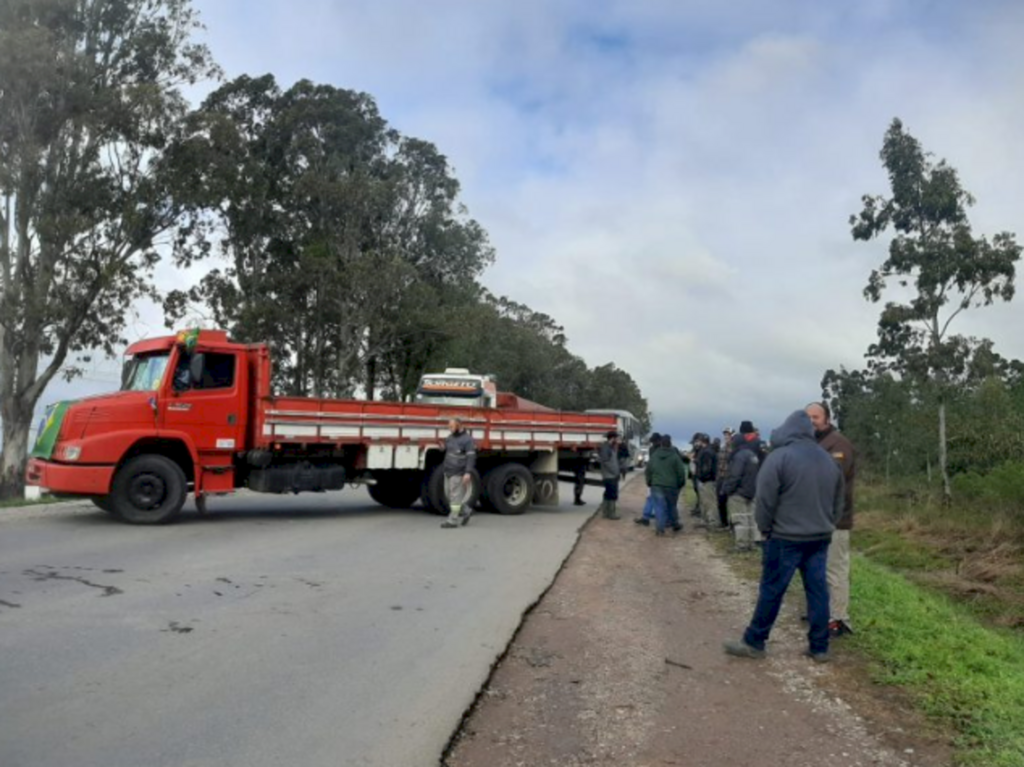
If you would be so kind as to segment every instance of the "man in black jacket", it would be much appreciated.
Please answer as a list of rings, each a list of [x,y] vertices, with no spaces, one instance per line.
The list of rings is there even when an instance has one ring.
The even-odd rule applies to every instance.
[[[754,501],[757,477],[763,453],[763,444],[760,439],[758,431],[750,421],[742,421],[740,432],[733,440],[729,461],[728,473],[723,484],[723,492],[727,497],[729,520],[735,536],[735,550],[740,551],[750,551],[760,540],[754,520]]]
[[[796,570],[801,572],[807,601],[810,627],[808,655],[818,662],[828,662],[829,624],[829,595],[826,576],[827,554],[832,535],[844,508],[844,484],[842,474],[831,457],[817,445],[810,419],[802,409],[793,413],[772,435],[772,449],[757,477],[756,522],[765,539],[762,575],[757,606],[741,641],[725,642],[725,652],[738,657],[759,658],[765,656],[765,645],[778,614],[786,591]]]
[[[718,451],[711,443],[708,434],[700,434],[694,462],[694,470],[695,484],[699,499],[699,506],[702,518],[701,524],[706,527],[714,527],[719,525],[718,517],[717,496],[715,485],[718,468]]]

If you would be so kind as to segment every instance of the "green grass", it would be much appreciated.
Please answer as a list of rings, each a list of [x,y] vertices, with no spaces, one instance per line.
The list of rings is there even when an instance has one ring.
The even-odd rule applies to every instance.
[[[39,499],[33,500],[20,499],[18,498],[4,500],[0,500],[0,509],[7,508],[14,508],[49,504],[53,503],[57,503],[68,499],[64,499],[51,496],[45,496]]]
[[[1024,640],[1009,633],[983,626],[966,609],[947,598],[916,585],[890,569],[858,554],[854,559],[852,606],[854,624],[859,630],[849,643],[871,657],[875,682],[905,688],[927,714],[954,733],[959,764],[982,767],[1024,767]]]

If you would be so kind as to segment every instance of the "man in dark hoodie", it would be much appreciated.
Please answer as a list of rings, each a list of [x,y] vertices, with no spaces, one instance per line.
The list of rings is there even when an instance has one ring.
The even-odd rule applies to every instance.
[[[645,477],[653,501],[657,535],[664,535],[666,525],[670,525],[676,533],[682,529],[676,506],[680,491],[686,485],[687,469],[679,452],[672,446],[670,437],[663,435],[660,445],[651,453],[649,462],[645,470]]]
[[[754,520],[754,502],[757,478],[763,452],[763,446],[757,430],[750,421],[742,421],[740,432],[733,440],[729,461],[728,474],[723,484],[723,492],[728,498],[729,521],[733,528],[735,539],[735,550],[740,551],[751,551],[760,540]]]
[[[793,412],[771,436],[772,451],[765,460],[757,479],[756,522],[765,539],[762,574],[757,607],[741,641],[725,642],[724,650],[731,655],[749,658],[764,658],[766,643],[794,573],[799,570],[802,576],[807,602],[810,627],[808,655],[817,662],[827,662],[829,637],[829,595],[826,576],[828,546],[844,507],[844,484],[842,474],[831,457],[817,445],[810,419],[804,410]]]

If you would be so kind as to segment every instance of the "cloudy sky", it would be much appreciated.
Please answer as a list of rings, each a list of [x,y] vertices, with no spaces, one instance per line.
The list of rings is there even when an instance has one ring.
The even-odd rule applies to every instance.
[[[657,429],[683,436],[752,418],[766,430],[819,393],[820,375],[829,367],[861,365],[879,311],[860,296],[869,272],[884,259],[885,243],[853,243],[847,221],[863,194],[887,192],[878,154],[885,129],[896,115],[926,147],[958,168],[964,184],[979,200],[971,216],[978,234],[1023,230],[1024,47],[1024,2],[867,0],[851,3],[682,0],[292,0],[194,0],[207,26],[206,40],[228,76],[271,72],[285,88],[301,77],[371,93],[394,128],[436,143],[456,169],[470,213],[489,231],[499,259],[483,278],[488,288],[550,314],[566,326],[571,348],[593,366],[611,361],[632,373],[651,403]],[[1024,301],[976,312],[953,328],[992,337],[1003,354],[1024,358]],[[160,318],[143,311],[134,333],[162,332]],[[108,374],[99,370],[74,390],[103,388]]]

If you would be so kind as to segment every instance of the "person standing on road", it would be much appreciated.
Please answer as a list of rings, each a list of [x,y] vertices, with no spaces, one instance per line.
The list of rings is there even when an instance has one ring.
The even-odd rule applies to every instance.
[[[634,518],[634,523],[649,526],[650,522],[654,517],[654,499],[648,482],[648,495],[641,516]],[[656,432],[651,435],[649,445],[649,452],[645,467],[645,478],[647,468],[650,464],[650,457],[657,448],[661,446],[662,435]]]
[[[827,571],[831,611],[829,629],[831,637],[839,637],[853,633],[850,623],[849,611],[850,591],[850,536],[853,525],[854,505],[853,493],[856,474],[856,455],[852,443],[834,427],[831,421],[831,411],[825,402],[816,402],[807,406],[806,411],[813,425],[817,442],[835,460],[843,474],[845,491],[843,512],[837,524],[829,550]]]
[[[630,452],[628,444],[624,441],[620,441],[618,448],[618,453],[620,476],[620,481],[624,482],[628,473],[630,465]]]
[[[773,449],[758,475],[756,486],[756,521],[765,541],[758,601],[752,618],[741,640],[725,642],[724,649],[729,655],[748,658],[764,658],[766,644],[793,575],[799,569],[804,584],[810,625],[808,655],[817,662],[827,662],[829,641],[829,593],[825,571],[829,545],[844,504],[844,486],[842,474],[834,462],[816,443],[810,418],[804,410],[797,410],[771,436]]]
[[[473,438],[463,427],[461,419],[452,417],[449,422],[450,435],[446,438],[443,468],[445,485],[445,493],[450,509],[448,518],[441,524],[442,528],[454,528],[468,524],[472,509],[467,502],[472,485],[472,473],[475,469],[476,447]]]
[[[710,439],[708,435],[702,433],[699,447],[696,453],[694,463],[694,473],[696,477],[702,515],[702,520],[701,524],[709,529],[718,525],[718,518],[717,495],[715,487],[718,468],[718,454],[716,450],[710,443]]]
[[[668,525],[676,532],[682,530],[676,506],[681,489],[685,487],[687,476],[686,466],[679,452],[672,447],[670,437],[663,435],[660,446],[652,452],[644,474],[653,503],[656,526],[656,535],[663,536]]]
[[[720,526],[718,529],[725,531],[729,529],[729,522],[727,506],[727,497],[723,489],[725,481],[728,475],[729,465],[729,460],[731,456],[731,444],[734,432],[731,427],[725,427],[718,451],[718,462],[716,478],[716,492]]]
[[[698,432],[694,434],[691,440],[691,450],[685,457],[689,476],[694,492],[695,501],[690,511],[691,516],[699,519],[703,519],[703,502],[700,488],[701,482],[696,465],[696,460],[700,450],[706,439],[706,435]]]
[[[729,522],[733,526],[735,551],[751,551],[760,540],[754,518],[754,502],[757,478],[763,448],[757,430],[750,421],[742,421],[739,434],[733,440],[729,463],[729,470],[723,486],[723,491],[728,499]]]
[[[579,458],[574,467],[574,505],[579,506],[586,505],[582,498],[583,493],[586,483],[586,476],[588,461],[586,458]]]
[[[620,473],[620,466],[618,456],[619,435],[617,431],[609,431],[606,435],[607,441],[599,447],[600,470],[605,489],[601,509],[602,517],[608,519],[620,519],[616,509],[619,491]]]

